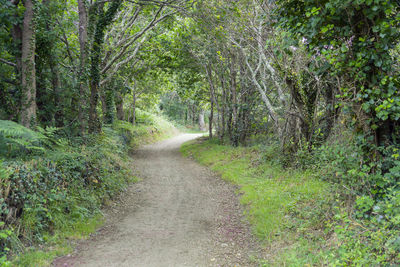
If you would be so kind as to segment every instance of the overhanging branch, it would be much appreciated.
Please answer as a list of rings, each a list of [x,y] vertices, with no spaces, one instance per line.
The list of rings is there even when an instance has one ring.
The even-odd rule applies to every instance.
[[[1,58],[0,57],[0,62],[1,62],[8,65],[13,67],[17,67],[17,64],[14,63]]]

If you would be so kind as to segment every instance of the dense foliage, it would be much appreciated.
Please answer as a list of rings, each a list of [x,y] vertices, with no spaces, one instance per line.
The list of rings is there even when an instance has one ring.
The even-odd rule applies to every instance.
[[[139,142],[137,137],[149,133],[143,123],[159,125],[147,112],[164,114],[179,124],[196,125],[203,131],[208,126],[210,138],[215,136],[219,143],[236,147],[257,145],[255,152],[262,159],[288,169],[316,170],[313,178],[330,185],[325,202],[316,201],[315,214],[311,209],[306,212],[311,219],[326,209],[316,231],[324,232],[322,248],[312,253],[322,255],[312,264],[355,265],[382,265],[399,264],[400,198],[399,122],[400,118],[400,59],[400,9],[398,0],[281,0],[271,1],[237,0],[94,1],[78,0],[64,1],[0,0],[0,154],[2,162],[0,173],[1,214],[0,233],[1,246],[14,248],[12,240],[20,239],[29,244],[40,241],[42,231],[52,231],[61,216],[90,216],[99,206],[99,196],[111,196],[126,184],[123,143],[135,147]],[[301,239],[312,241],[317,237],[303,233]]]

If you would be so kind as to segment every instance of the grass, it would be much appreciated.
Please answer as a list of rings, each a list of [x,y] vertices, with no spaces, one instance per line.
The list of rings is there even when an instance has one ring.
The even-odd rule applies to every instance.
[[[58,257],[73,252],[73,245],[79,240],[86,239],[101,226],[105,222],[103,217],[100,213],[86,221],[78,222],[68,226],[55,230],[55,232],[51,234],[48,233],[43,237],[46,242],[46,246],[41,248],[36,248],[32,247],[14,259],[12,263],[13,266],[50,266],[53,260]]]
[[[114,124],[114,128],[124,132],[128,135],[130,140],[129,147],[134,149],[142,145],[156,142],[173,136],[178,133],[178,129],[170,122],[163,118],[144,111],[138,110],[138,121],[133,127],[132,123],[127,122],[123,121],[118,121]]]
[[[198,125],[184,124],[181,123],[177,121],[171,121],[171,122],[174,126],[176,128],[181,132],[186,133],[206,133],[199,129]],[[207,131],[205,132],[208,132],[208,128],[207,126]]]
[[[265,155],[265,153],[277,153],[272,150],[266,152],[259,147],[241,147],[235,148],[230,146],[220,145],[214,140],[201,141],[195,140],[182,145],[181,152],[186,156],[191,156],[202,164],[208,166],[222,176],[222,178],[240,187],[241,203],[246,206],[246,215],[252,226],[253,232],[262,242],[269,254],[266,260],[260,262],[266,266],[292,266],[319,265],[324,262],[324,255],[320,249],[324,242],[325,238],[323,231],[326,216],[324,212],[329,205],[330,197],[330,185],[318,179],[314,171],[305,171],[282,168],[278,163],[268,159],[273,159],[274,155]]]

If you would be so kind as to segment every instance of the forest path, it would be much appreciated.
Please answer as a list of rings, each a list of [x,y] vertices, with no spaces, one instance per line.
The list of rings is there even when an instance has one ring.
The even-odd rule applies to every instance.
[[[180,146],[185,142],[201,136],[197,134],[183,134],[165,141],[143,147],[134,153],[134,168],[142,180],[134,185],[122,196],[123,200],[107,213],[107,223],[92,237],[78,246],[76,255],[58,259],[54,262],[55,266],[207,266],[254,266],[258,264],[249,260],[251,255],[255,255],[256,242],[253,241],[248,226],[243,223],[242,212],[234,187],[192,160],[182,157],[179,151]]]

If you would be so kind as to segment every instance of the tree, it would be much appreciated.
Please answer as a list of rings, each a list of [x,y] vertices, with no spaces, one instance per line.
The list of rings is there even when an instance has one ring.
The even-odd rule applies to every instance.
[[[86,119],[85,112],[85,105],[84,96],[86,96],[86,89],[87,81],[85,72],[87,63],[87,55],[88,33],[88,19],[87,8],[84,0],[78,0],[79,25],[79,34],[80,54],[78,78],[79,80],[79,95],[80,95],[79,99],[78,118],[80,126],[80,135],[83,136],[85,132]]]
[[[400,34],[398,26],[399,20],[399,6],[397,1],[384,0],[372,1],[367,0],[351,1],[340,1],[332,0],[303,2],[286,0],[277,2],[278,6],[277,12],[281,25],[289,30],[298,41],[305,43],[308,50],[312,54],[329,62],[331,73],[342,78],[344,82],[340,84],[340,95],[344,104],[349,107],[359,124],[358,129],[367,136],[374,136],[375,144],[380,146],[391,144],[396,141],[392,138],[398,131],[397,122],[400,118],[400,96],[397,88],[399,84],[398,72],[394,72],[395,61],[390,51],[397,45]]]
[[[21,124],[28,128],[30,128],[36,125],[36,82],[35,59],[35,37],[34,30],[35,32],[34,11],[34,4],[32,0],[25,0],[24,5],[25,9],[24,16],[22,34],[21,61],[22,65],[21,70],[21,87],[22,91]]]
[[[112,22],[122,2],[121,0],[114,0],[110,5],[104,13],[104,4],[100,4],[94,8],[93,6],[94,11],[97,16],[96,23],[91,51],[91,59],[90,82],[90,97],[89,120],[89,133],[95,133],[101,131],[101,125],[98,116],[96,108],[97,108],[99,89],[100,79],[100,63],[101,57],[102,47],[104,40],[105,31]]]

